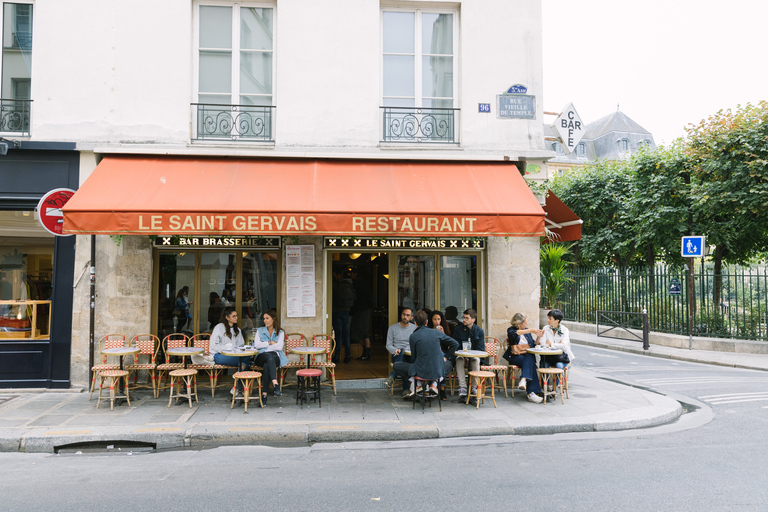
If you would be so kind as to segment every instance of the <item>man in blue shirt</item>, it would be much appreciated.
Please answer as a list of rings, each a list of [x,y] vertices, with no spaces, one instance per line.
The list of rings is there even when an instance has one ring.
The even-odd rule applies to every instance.
[[[453,338],[459,343],[459,350],[474,350],[485,351],[485,339],[484,332],[480,327],[475,324],[477,315],[475,309],[468,309],[464,311],[462,319],[462,325],[457,326],[452,333]],[[459,396],[467,397],[467,388],[464,370],[465,362],[465,358],[456,357],[455,364],[459,387]],[[478,358],[469,358],[470,371],[479,371],[481,362]],[[476,386],[472,381],[472,389],[474,390]]]

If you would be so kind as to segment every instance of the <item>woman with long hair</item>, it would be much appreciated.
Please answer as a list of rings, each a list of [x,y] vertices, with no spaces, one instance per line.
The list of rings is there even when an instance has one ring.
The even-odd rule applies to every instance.
[[[451,330],[449,325],[443,313],[439,309],[431,312],[429,316],[429,323],[428,327],[439,330],[444,333],[448,336],[451,336]]]
[[[258,328],[254,340],[254,348],[261,350],[255,359],[254,364],[263,368],[263,389],[262,402],[266,404],[269,382],[273,383],[272,384],[274,396],[281,396],[281,391],[278,383],[276,370],[280,365],[280,353],[283,349],[284,345],[285,332],[280,328],[279,320],[275,309],[270,309],[263,314],[263,318],[264,326]]]
[[[176,332],[182,332],[184,327],[187,324],[188,320],[191,328],[191,314],[189,310],[189,307],[193,302],[189,300],[188,294],[189,290],[189,286],[183,286],[177,294],[174,306],[175,308],[174,313],[177,318],[177,324],[175,328]]]

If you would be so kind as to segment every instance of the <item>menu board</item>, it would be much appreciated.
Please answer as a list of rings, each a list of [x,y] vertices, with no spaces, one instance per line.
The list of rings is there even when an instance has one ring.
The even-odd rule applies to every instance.
[[[286,274],[287,296],[287,317],[315,317],[316,304],[315,299],[315,276],[314,245],[286,245]]]

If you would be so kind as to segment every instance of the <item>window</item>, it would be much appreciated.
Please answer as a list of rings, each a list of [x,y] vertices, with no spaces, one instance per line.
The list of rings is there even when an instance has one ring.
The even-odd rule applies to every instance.
[[[552,146],[553,151],[555,151],[557,155],[564,155],[564,152],[561,145],[558,143],[553,143]]]
[[[0,132],[10,132],[28,135],[30,122],[30,102],[32,43],[32,18],[33,8],[32,4],[14,3],[4,3],[2,13],[3,40],[2,63],[2,86],[0,93]]]
[[[646,139],[647,140],[642,140],[640,143],[640,147],[651,147],[651,141]]]
[[[629,151],[629,143],[628,139],[620,139],[618,142],[618,147],[619,151],[625,153]]]
[[[382,18],[382,34],[383,68],[382,101],[385,117],[385,140],[420,140],[455,142],[455,124],[454,115],[456,54],[455,15],[447,12],[407,11],[383,11]]]
[[[576,149],[576,153],[577,157],[585,158],[586,154],[586,144],[582,142],[577,145]]]
[[[242,138],[264,140],[272,140],[272,131],[274,48],[274,9],[266,7],[249,7],[238,4],[220,5],[200,5],[197,12],[197,125],[197,139]]]

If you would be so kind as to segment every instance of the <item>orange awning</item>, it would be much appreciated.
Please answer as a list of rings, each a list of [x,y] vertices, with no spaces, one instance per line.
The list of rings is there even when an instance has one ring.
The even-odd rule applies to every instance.
[[[104,158],[64,208],[64,232],[78,234],[130,234],[327,235],[470,236],[544,236],[544,212],[515,166],[505,162],[413,162],[291,159],[283,160],[134,156],[109,156]]]
[[[581,225],[583,222],[570,208],[557,197],[553,192],[549,191],[546,200],[546,204],[543,208],[547,215],[546,220],[546,226],[548,230],[555,234],[555,241],[573,241],[581,239]]]

